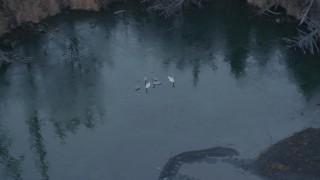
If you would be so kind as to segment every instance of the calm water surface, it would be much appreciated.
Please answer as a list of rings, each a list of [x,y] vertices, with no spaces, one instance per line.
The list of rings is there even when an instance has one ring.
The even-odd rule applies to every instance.
[[[265,20],[251,19],[247,7],[241,4],[236,5],[237,9],[228,9],[216,3],[214,6],[171,19],[165,19],[135,7],[119,7],[128,10],[116,16],[112,13],[120,8],[116,7],[108,11],[100,13],[68,12],[48,20],[49,28],[61,30],[44,34],[30,33],[20,35],[20,43],[14,52],[17,57],[32,57],[31,61],[18,61],[0,72],[0,134],[1,146],[0,161],[1,179],[14,179],[35,180],[39,179],[68,180],[97,180],[101,179],[118,180],[157,179],[162,167],[170,157],[182,152],[219,146],[230,147],[239,150],[241,158],[253,158],[272,144],[298,131],[308,127],[320,127],[320,107],[315,105],[320,102],[320,64],[319,57],[308,56],[285,49],[279,39],[295,33],[294,28],[288,25],[281,25]],[[197,163],[184,165],[179,173],[203,180],[216,179],[261,179],[261,178],[224,163],[214,164]],[[156,77],[165,83],[145,92],[143,78],[146,74],[149,78]],[[168,75],[175,76],[176,82],[174,88],[167,80]],[[141,91],[134,91],[137,84],[141,85]]]

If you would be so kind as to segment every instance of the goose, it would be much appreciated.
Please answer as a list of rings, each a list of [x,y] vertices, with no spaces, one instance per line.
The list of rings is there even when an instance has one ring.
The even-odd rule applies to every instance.
[[[155,80],[157,81],[152,81],[153,87],[153,89],[156,85],[160,85],[164,83],[161,81]]]
[[[176,82],[175,81],[174,76],[170,77],[172,76],[168,76],[169,81],[172,83]]]
[[[145,86],[146,88],[147,89],[151,87],[151,83],[149,82],[147,82]]]
[[[153,82],[154,85],[159,85],[163,84],[163,82],[156,80],[154,81]]]
[[[149,82],[147,82],[145,86],[146,90],[146,94],[147,93],[147,89],[151,87],[151,83]]]
[[[168,76],[169,83],[170,81],[173,85],[173,87],[175,87],[174,82],[175,84],[175,80],[174,76],[170,77],[172,76]]]
[[[164,83],[158,80],[154,80],[152,81],[153,87],[154,89],[156,85],[160,85]]]

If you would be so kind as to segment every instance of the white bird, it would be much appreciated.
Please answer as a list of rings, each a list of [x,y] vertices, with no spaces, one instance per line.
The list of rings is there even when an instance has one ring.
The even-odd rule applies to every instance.
[[[154,81],[153,82],[154,85],[159,85],[163,84],[163,82],[156,80]]]
[[[168,76],[169,81],[172,83],[176,82],[175,81],[174,76],[172,77]]]
[[[145,86],[146,90],[147,89],[151,87],[151,83],[149,82],[147,82]]]
[[[147,82],[145,86],[146,90],[146,94],[147,93],[147,89],[151,87],[151,83],[149,82]]]
[[[160,85],[164,83],[158,80],[154,80],[152,81],[153,87],[154,89],[156,85]]]
[[[171,82],[173,85],[174,88],[175,86],[174,84],[175,82],[174,76],[170,77],[172,76],[168,76],[169,82]]]

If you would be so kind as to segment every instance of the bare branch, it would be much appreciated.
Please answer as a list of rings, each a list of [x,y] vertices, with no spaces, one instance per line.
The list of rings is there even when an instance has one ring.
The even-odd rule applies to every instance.
[[[152,1],[152,3],[150,7],[150,9],[157,11],[158,11],[163,15],[167,16],[171,16],[179,13],[185,9],[191,6],[195,6],[199,7],[201,6],[203,1],[210,1],[208,0],[154,0],[156,1]],[[150,0],[144,0],[144,2],[150,2]]]
[[[288,47],[290,48],[294,48],[298,47],[299,48],[305,53],[310,52],[311,54],[320,53],[319,47],[320,37],[320,23],[310,18],[306,18],[305,22],[305,28],[304,30],[300,29],[298,29],[299,34],[296,38],[290,39],[283,39],[288,43]]]
[[[306,18],[307,18],[311,8],[314,2],[314,0],[308,0],[305,2],[307,5],[308,1],[309,1],[309,5],[303,10],[301,15],[300,18],[300,24],[298,25],[300,25],[305,22]]]

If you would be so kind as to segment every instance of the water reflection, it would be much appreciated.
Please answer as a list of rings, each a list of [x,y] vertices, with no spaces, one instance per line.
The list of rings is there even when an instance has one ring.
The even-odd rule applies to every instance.
[[[19,159],[13,156],[10,151],[11,151],[11,147],[12,141],[8,136],[8,132],[7,131],[3,129],[2,123],[0,121],[0,178],[4,180],[11,179],[17,180],[21,180],[22,179],[22,175],[21,162],[23,159]]]
[[[65,41],[63,46],[60,40],[65,38],[53,38],[44,44],[48,47],[52,48],[45,57],[39,48],[34,57],[35,61],[40,63],[28,63],[22,70],[29,76],[21,76],[17,83],[24,84],[26,89],[24,98],[24,103],[29,105],[37,111],[44,111],[48,114],[46,118],[52,122],[54,129],[58,136],[62,139],[66,136],[67,132],[75,133],[79,126],[83,125],[88,128],[94,128],[96,121],[101,120],[104,115],[104,109],[99,98],[101,90],[94,87],[101,85],[99,81],[101,80],[99,72],[101,68],[99,62],[96,61],[96,57],[85,58],[85,53],[79,53],[85,48],[77,38],[71,38]],[[28,46],[32,49],[37,49],[38,44],[42,44],[45,37],[41,37]],[[33,54],[28,49],[21,49],[18,50],[24,55],[28,55]],[[33,110],[30,110],[32,115]],[[61,37],[66,36],[62,34]],[[56,49],[53,47],[60,47]]]
[[[292,73],[296,80],[299,87],[304,94],[309,99],[315,94],[319,91],[320,85],[320,73],[319,69],[320,65],[319,57],[310,57],[299,53],[293,52],[290,53],[290,58],[288,58],[286,62],[290,72]]]
[[[60,30],[41,35],[31,33],[26,35],[15,51],[20,57],[33,56],[32,62],[24,63],[18,61],[0,74],[0,101],[11,113],[6,114],[6,119],[14,119],[13,128],[19,124],[15,113],[23,117],[28,128],[27,135],[13,129],[14,133],[30,137],[30,145],[37,169],[43,178],[72,179],[89,179],[96,176],[102,179],[142,179],[154,179],[158,173],[153,171],[170,151],[180,152],[184,149],[198,149],[197,146],[210,147],[231,142],[246,150],[255,147],[254,153],[266,145],[265,134],[270,133],[279,138],[302,126],[309,126],[308,122],[302,122],[297,112],[304,106],[301,94],[310,94],[317,89],[320,83],[319,62],[310,57],[292,53],[282,48],[278,39],[284,34],[277,25],[257,22],[248,19],[248,12],[245,6],[235,5],[239,9],[226,13],[226,8],[217,3],[211,7],[170,19],[164,19],[156,15],[145,12],[140,9],[128,10],[119,16],[105,11],[99,14],[79,12],[58,16],[47,21],[51,26]],[[138,80],[142,80],[144,75],[153,71],[159,79],[168,82],[156,88],[151,88],[147,95],[142,91],[134,91],[133,87]],[[177,79],[177,88],[172,88],[167,79],[167,75],[175,75]],[[248,139],[248,131],[255,134]],[[157,144],[153,144],[155,138],[160,140]],[[239,82],[248,82],[240,87]],[[169,144],[162,147],[158,144]],[[86,166],[89,161],[90,167]]]
[[[246,62],[247,59],[249,55],[250,41],[250,31],[252,27],[252,22],[248,20],[249,15],[248,11],[243,11],[248,13],[244,16],[240,16],[236,14],[236,12],[231,11],[232,15],[228,16],[226,24],[224,25],[225,29],[226,49],[227,49],[226,54],[226,61],[230,63],[231,71],[232,74],[237,78],[239,78],[245,74]],[[241,8],[243,8],[243,4],[235,4],[237,5]],[[233,28],[237,27],[236,30]]]
[[[99,120],[101,120],[103,116],[103,114],[102,110],[97,109],[96,106],[88,104],[89,107],[82,107],[85,109],[82,109],[80,114],[72,114],[75,116],[72,118],[60,117],[58,118],[53,115],[56,114],[62,114],[67,113],[60,110],[59,111],[61,112],[55,111],[53,111],[51,122],[52,122],[54,128],[54,132],[63,140],[66,136],[68,132],[75,133],[76,133],[79,128],[83,125],[87,128],[90,129],[94,128]]]
[[[180,16],[170,19],[162,19],[162,18],[144,13],[140,13],[139,16],[134,16],[130,34],[137,39],[136,45],[145,52],[145,58],[155,58],[162,62],[162,66],[166,69],[170,68],[170,66],[174,66],[178,70],[184,71],[183,70],[189,67],[193,67],[192,72],[194,76],[194,85],[196,86],[198,80],[198,76],[201,70],[201,66],[204,64],[212,63],[212,54],[211,50],[213,43],[213,36],[216,30],[209,26],[204,27],[204,22],[195,20],[198,17],[190,16]]]
[[[31,148],[35,154],[34,158],[36,167],[38,168],[42,176],[42,179],[48,180],[49,178],[48,169],[49,171],[49,163],[47,159],[47,153],[42,134],[41,129],[43,123],[38,116],[38,112],[36,110],[27,121],[27,125],[29,126],[30,140],[29,138]]]

